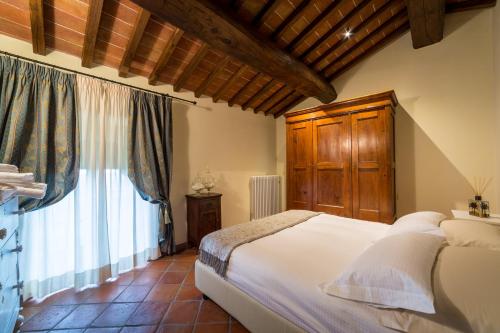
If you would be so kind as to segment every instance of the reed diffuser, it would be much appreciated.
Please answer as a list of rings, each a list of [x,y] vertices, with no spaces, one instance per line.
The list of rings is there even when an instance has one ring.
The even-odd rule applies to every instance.
[[[482,177],[474,177],[471,185],[474,192],[474,199],[469,200],[469,214],[475,216],[482,217],[486,217],[486,218],[490,216],[489,209],[489,201],[482,201],[482,196],[492,180],[491,176],[489,179]]]

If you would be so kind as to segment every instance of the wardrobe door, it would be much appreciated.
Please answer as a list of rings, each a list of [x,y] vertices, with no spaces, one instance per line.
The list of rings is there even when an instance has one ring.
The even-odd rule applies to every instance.
[[[338,116],[313,121],[313,210],[348,217],[352,217],[351,180],[351,168],[350,161],[351,157],[350,136],[350,116]]]
[[[312,142],[311,121],[306,121],[287,125],[287,209],[302,209],[311,210],[312,194],[311,162],[312,158]]]
[[[352,126],[352,182],[353,204],[353,217],[359,219],[391,223],[387,215],[387,209],[393,205],[389,196],[392,185],[390,181],[389,170],[390,164],[388,160],[388,146],[385,119],[385,110],[378,110],[353,114],[351,118]]]

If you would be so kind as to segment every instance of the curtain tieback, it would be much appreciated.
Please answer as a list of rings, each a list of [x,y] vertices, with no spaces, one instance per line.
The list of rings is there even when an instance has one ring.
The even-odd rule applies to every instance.
[[[162,219],[164,222],[164,224],[168,224],[172,223],[169,212],[169,201],[162,201],[158,204],[160,205],[160,209],[159,214],[161,214]]]

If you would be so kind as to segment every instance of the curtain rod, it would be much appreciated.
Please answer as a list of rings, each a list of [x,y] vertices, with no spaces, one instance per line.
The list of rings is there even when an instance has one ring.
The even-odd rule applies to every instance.
[[[37,63],[46,66],[73,73],[93,78],[105,81],[124,86],[134,89],[156,94],[178,100],[195,105],[197,104],[197,101],[181,98],[147,89],[141,88],[109,79],[104,78],[74,70],[51,64],[45,62],[32,59],[14,54],[4,51],[0,50],[0,54],[4,54],[8,56],[24,60],[30,62]]]

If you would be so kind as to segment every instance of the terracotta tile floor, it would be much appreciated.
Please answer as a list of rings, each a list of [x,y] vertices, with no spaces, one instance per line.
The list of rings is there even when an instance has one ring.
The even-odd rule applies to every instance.
[[[203,332],[248,332],[243,326],[212,301],[202,299],[202,294],[194,285],[194,263],[196,256],[195,250],[188,250],[179,254],[152,262],[145,267],[122,274],[115,281],[106,283],[96,288],[90,288],[80,292],[70,289],[53,295],[41,301],[29,300],[25,302],[22,313],[25,317],[25,323],[21,328],[21,332],[95,333],[104,332],[138,333]]]

